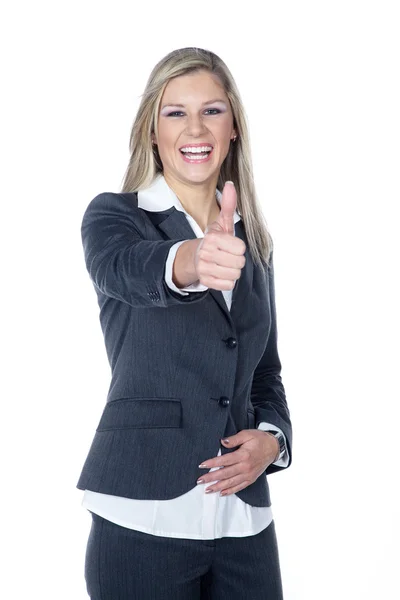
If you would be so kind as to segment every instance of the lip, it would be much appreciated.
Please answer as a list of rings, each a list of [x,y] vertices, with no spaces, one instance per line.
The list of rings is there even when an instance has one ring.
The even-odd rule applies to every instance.
[[[184,148],[190,147],[194,147],[211,146],[212,148],[214,147],[213,144],[207,142],[203,142],[203,143],[190,144],[186,144],[180,147],[179,150],[181,150]]]

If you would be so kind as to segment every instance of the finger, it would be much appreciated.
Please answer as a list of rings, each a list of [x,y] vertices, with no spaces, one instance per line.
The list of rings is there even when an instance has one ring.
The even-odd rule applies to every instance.
[[[229,467],[222,467],[210,472],[206,474],[202,474],[197,480],[197,483],[208,484],[214,483],[219,481],[226,480],[233,477],[237,475],[241,472],[240,467],[231,466]]]
[[[229,488],[225,489],[220,492],[220,495],[223,496],[234,494],[239,491],[247,487],[252,482],[246,481],[241,484],[234,487]]]
[[[211,458],[204,461],[200,463],[199,468],[212,468],[222,466],[231,466],[239,463],[248,457],[248,452],[243,452],[240,448],[236,450],[229,453]]]
[[[207,266],[206,264],[203,268],[198,270],[199,278],[201,277],[201,282],[208,287],[215,288],[216,285],[221,286],[225,286],[221,289],[231,290],[232,288],[240,277],[241,273],[241,269],[232,267],[224,267],[215,263],[208,267],[210,270],[214,269],[214,274],[207,273]]]
[[[241,489],[240,486],[245,487],[251,483],[248,479],[244,478],[244,474],[239,474],[227,479],[221,480],[221,481],[213,485],[208,488],[205,488],[205,492],[208,489],[213,492],[219,492],[228,490],[236,487]]]
[[[217,220],[222,226],[224,231],[233,235],[234,233],[234,214],[236,209],[237,201],[237,196],[234,184],[230,181],[227,181],[224,186],[222,194],[221,203],[221,207],[220,214]]]
[[[246,263],[246,243],[238,237],[231,236],[223,232],[224,235],[214,236],[210,233],[211,239],[198,250],[197,254],[198,262],[202,262],[206,265],[217,265],[221,267],[243,269]],[[215,224],[221,229],[221,224],[214,222],[212,225],[213,230]],[[242,257],[239,260],[231,258],[234,256]]]

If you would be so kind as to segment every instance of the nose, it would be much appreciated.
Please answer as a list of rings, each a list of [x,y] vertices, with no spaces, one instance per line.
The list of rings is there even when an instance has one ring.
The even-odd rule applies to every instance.
[[[187,117],[186,133],[188,137],[197,137],[203,134],[206,129],[202,120],[201,116],[197,115],[193,115]]]

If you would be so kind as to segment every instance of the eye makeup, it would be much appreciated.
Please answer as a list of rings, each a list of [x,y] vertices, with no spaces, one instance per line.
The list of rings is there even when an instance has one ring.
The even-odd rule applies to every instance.
[[[178,113],[180,113],[183,111],[172,111],[172,112],[164,114],[162,115],[168,117],[173,116]],[[205,112],[212,111],[217,111],[216,115],[217,114],[224,112],[219,109],[215,108],[210,108],[205,110],[207,111]],[[211,116],[213,116],[212,114]]]
[[[173,112],[182,112],[177,109],[181,108],[185,108],[185,106],[181,104],[168,104],[163,106],[160,114],[163,116],[167,116]],[[207,105],[213,104],[214,106],[212,108],[208,108],[205,110],[217,110],[220,112],[226,112],[226,104],[221,101],[214,101],[212,102],[208,102],[204,104]],[[217,104],[217,106],[214,105]]]

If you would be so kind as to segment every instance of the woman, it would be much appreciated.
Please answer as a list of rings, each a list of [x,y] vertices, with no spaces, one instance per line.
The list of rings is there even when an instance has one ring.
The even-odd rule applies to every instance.
[[[98,297],[100,319],[112,372],[108,396],[77,486],[85,492],[82,504],[91,512],[92,524],[86,551],[85,574],[88,593],[92,599],[277,599],[283,598],[278,551],[267,476],[292,464],[292,428],[282,380],[278,351],[271,239],[256,200],[245,114],[235,82],[223,61],[212,52],[196,48],[185,48],[171,52],[156,65],[149,78],[131,133],[131,157],[121,193],[101,193],[90,202],[82,220],[82,236],[86,265]]]

